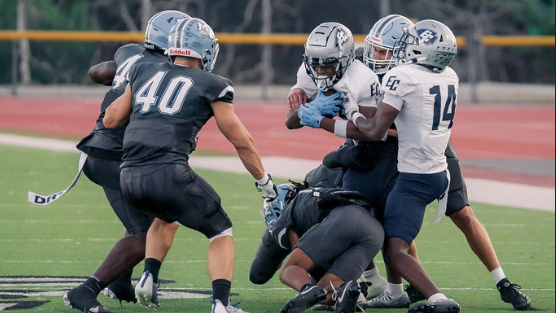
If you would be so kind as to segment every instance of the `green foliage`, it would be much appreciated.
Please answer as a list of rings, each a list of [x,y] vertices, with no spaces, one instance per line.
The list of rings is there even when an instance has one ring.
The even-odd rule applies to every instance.
[[[0,145],[0,162],[3,166],[0,180],[0,276],[24,276],[35,275],[87,277],[96,269],[110,248],[122,235],[123,229],[108,204],[100,187],[83,177],[72,190],[57,201],[47,206],[35,206],[27,203],[27,190],[45,194],[58,191],[66,187],[75,175],[78,158],[77,153],[65,153],[6,146]],[[533,307],[544,312],[554,312],[555,294],[555,212],[545,212],[473,203],[475,213],[488,230],[506,274],[511,281],[522,286],[522,291],[532,298]],[[446,218],[433,225],[437,207],[433,204],[426,212],[424,227],[416,240],[421,262],[442,292],[459,302],[463,311],[476,313],[497,312],[514,312],[513,308],[499,299],[492,277],[469,248],[462,233]],[[242,175],[198,169],[199,173],[221,194],[223,205],[234,223],[234,240],[236,248],[236,261],[232,290],[232,302],[241,301],[240,307],[252,313],[278,312],[285,302],[295,296],[296,292],[281,284],[276,276],[264,286],[253,285],[248,279],[248,272],[264,227],[260,194],[255,191],[251,175]],[[162,291],[172,289],[210,291],[211,287],[206,268],[207,238],[181,226],[161,271],[161,279],[166,280],[161,286]],[[30,293],[26,299],[11,299],[8,301],[50,301],[38,308],[16,312],[73,312],[62,304],[61,294],[76,284],[57,286],[36,284],[31,287],[18,287],[24,290],[31,289],[35,292],[50,291],[49,295]],[[156,312],[209,312],[209,299],[161,299],[161,308]],[[124,303],[122,308],[116,301],[100,295],[99,301],[115,312],[148,312],[136,304]],[[386,275],[380,254],[376,259],[381,274]],[[133,278],[138,279],[142,270],[142,263],[135,268]],[[393,313],[407,312],[407,309],[387,309]],[[2,285],[0,291],[13,290],[9,285]]]

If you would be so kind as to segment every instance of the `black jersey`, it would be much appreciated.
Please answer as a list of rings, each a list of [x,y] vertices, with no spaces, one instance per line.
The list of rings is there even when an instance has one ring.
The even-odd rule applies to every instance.
[[[319,223],[330,214],[333,209],[350,204],[357,204],[363,206],[368,209],[367,205],[363,200],[363,195],[353,191],[337,188],[310,187],[306,189],[301,190],[289,204],[277,220],[272,234],[276,242],[283,248],[289,250],[291,247],[287,233],[290,229],[300,237],[316,224]]]
[[[234,91],[230,80],[226,78],[198,69],[167,63],[152,63],[144,62],[133,67],[129,75],[129,83],[131,87],[133,111],[124,138],[124,145],[123,166],[129,166],[166,163],[188,164],[189,155],[192,151],[197,133],[214,114],[211,104],[217,101],[232,103]]]
[[[124,133],[127,124],[117,128],[109,129],[105,127],[102,121],[104,117],[106,108],[117,98],[124,93],[127,83],[127,77],[131,69],[135,64],[139,64],[145,62],[168,62],[168,57],[163,54],[161,50],[150,50],[139,44],[128,44],[121,47],[116,51],[114,59],[117,67],[112,86],[105,96],[101,105],[101,110],[94,129],[90,134],[81,140],[77,147],[80,150],[101,159],[120,161],[123,155],[122,148]]]

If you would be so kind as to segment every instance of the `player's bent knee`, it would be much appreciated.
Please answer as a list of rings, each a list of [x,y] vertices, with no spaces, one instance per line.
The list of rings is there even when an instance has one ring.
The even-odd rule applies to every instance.
[[[210,242],[218,238],[229,236],[229,237],[233,237],[232,230],[231,226],[230,228],[228,228],[219,234],[216,235],[210,238],[209,239]]]

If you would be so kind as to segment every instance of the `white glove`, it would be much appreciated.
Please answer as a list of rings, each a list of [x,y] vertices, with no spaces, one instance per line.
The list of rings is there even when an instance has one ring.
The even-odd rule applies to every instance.
[[[255,183],[256,188],[259,192],[263,191],[263,198],[264,198],[270,201],[276,198],[277,194],[277,188],[270,175],[265,173],[261,179],[256,180],[256,185]]]

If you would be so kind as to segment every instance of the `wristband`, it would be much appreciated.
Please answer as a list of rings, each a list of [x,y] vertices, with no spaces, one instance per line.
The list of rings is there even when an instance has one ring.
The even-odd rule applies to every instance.
[[[346,120],[335,120],[334,127],[334,134],[342,138],[347,138],[347,127],[348,121]]]
[[[364,115],[359,112],[357,112],[352,115],[352,121],[356,127],[357,125],[357,123],[356,122],[359,117],[361,117],[365,119],[366,119]]]

